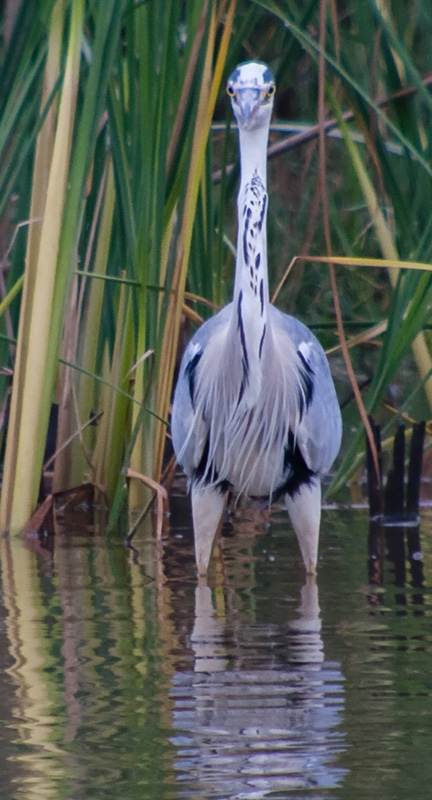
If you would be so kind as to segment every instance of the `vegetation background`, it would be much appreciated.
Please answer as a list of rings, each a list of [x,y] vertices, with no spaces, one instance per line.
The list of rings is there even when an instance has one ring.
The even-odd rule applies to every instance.
[[[279,306],[312,326],[328,349],[345,419],[345,445],[331,489],[335,496],[361,466],[365,413],[379,413],[383,422],[429,416],[432,399],[432,364],[429,343],[432,231],[431,201],[432,19],[429,0],[146,0],[39,0],[3,0],[1,7],[0,80],[0,402],[3,473],[0,528],[20,532],[38,505],[42,473],[51,472],[54,493],[89,482],[109,500],[113,522],[124,506],[143,509],[155,493],[161,502],[170,401],[178,350],[198,322],[230,299],[234,262],[237,140],[224,89],[225,79],[237,62],[256,57],[269,63],[277,80],[276,110],[270,145],[269,178],[270,195],[269,238],[270,281]]]

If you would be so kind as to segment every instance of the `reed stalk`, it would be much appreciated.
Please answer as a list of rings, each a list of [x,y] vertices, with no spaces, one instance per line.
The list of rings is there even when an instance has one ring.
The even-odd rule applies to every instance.
[[[52,328],[52,307],[55,291],[59,245],[66,191],[78,82],[84,6],[82,0],[76,0],[73,5],[70,23],[69,40],[57,120],[50,112],[41,131],[35,161],[31,219],[43,218],[39,228],[32,227],[28,242],[23,298],[18,339],[17,360],[5,457],[0,522],[1,528],[18,534],[34,511],[37,499],[53,388],[46,379],[50,337],[58,335]],[[51,92],[59,73],[59,42],[62,37],[65,13],[64,3],[60,0],[54,6],[51,24],[44,97]]]

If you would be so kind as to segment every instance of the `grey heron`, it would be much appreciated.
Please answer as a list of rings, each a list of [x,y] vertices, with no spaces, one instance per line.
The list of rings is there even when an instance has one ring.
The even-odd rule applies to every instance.
[[[171,421],[173,445],[178,461],[187,475],[191,494],[196,560],[199,574],[206,574],[214,540],[229,492],[270,502],[283,497],[297,538],[307,573],[316,572],[321,511],[321,479],[329,470],[339,450],[342,430],[340,411],[327,359],[322,347],[310,330],[298,320],[278,310],[269,300],[266,232],[267,205],[266,176],[268,135],[275,91],[274,79],[268,65],[252,61],[239,64],[228,79],[227,90],[238,125],[241,171],[237,203],[238,219],[237,249],[233,301],[199,328],[185,350],[174,395]]]

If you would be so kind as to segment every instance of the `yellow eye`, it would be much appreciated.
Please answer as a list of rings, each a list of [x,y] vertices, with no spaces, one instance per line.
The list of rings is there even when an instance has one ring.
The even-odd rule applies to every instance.
[[[267,95],[270,97],[274,95],[275,91],[275,87],[274,85],[270,85],[267,91]]]
[[[230,85],[228,85],[227,88],[227,92],[230,97],[233,97],[235,94],[234,88]]]

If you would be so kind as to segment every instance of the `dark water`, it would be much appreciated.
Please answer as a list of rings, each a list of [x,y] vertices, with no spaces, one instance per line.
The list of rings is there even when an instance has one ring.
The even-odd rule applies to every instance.
[[[0,795],[3,800],[183,799],[253,800],[267,798],[402,800],[432,798],[432,513],[423,512],[419,543],[413,531],[370,532],[365,510],[325,511],[318,582],[305,583],[297,548],[284,513],[275,514],[270,524],[246,511],[227,527],[206,585],[196,585],[188,507],[177,498],[161,549],[154,544],[150,524],[135,537],[136,552],[125,549],[118,537],[106,538],[103,522],[83,517],[59,532],[46,548],[1,540],[0,629]]]

